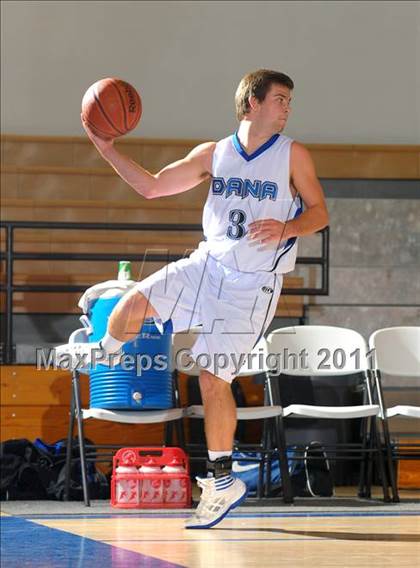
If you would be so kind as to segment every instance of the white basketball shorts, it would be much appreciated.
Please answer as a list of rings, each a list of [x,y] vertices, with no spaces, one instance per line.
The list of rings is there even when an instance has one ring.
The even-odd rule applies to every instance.
[[[228,382],[232,381],[238,373],[238,364],[241,355],[247,356],[265,332],[274,317],[283,281],[282,274],[260,272],[252,273],[239,272],[224,266],[206,253],[196,250],[187,258],[171,263],[137,284],[135,288],[146,297],[160,317],[155,319],[157,326],[161,329],[162,323],[171,319],[174,333],[191,329],[196,326],[201,326],[190,355],[199,367]]]

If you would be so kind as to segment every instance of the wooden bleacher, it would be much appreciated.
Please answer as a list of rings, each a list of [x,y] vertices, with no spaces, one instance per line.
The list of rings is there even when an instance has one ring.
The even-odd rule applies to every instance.
[[[322,178],[351,179],[418,179],[420,175],[419,145],[335,144],[305,144],[313,157],[318,175]],[[1,137],[3,166],[44,166],[71,168],[92,168],[111,169],[103,160],[86,136],[79,137],[59,136],[31,136],[4,134]],[[183,157],[190,149],[205,140],[191,139],[153,139],[128,137],[116,142],[116,146],[121,148],[125,153],[151,170],[156,170],[176,159]]]
[[[16,292],[14,296],[13,309],[14,313],[39,313],[82,314],[77,305],[82,293],[78,292],[61,293],[55,292],[28,292]],[[83,285],[87,288],[96,283],[115,278],[115,271],[104,274],[86,274],[82,273],[62,274],[38,274],[16,273],[14,284],[29,284],[38,285],[42,284],[73,285]],[[277,317],[301,318],[303,313],[303,296],[284,295],[280,298],[276,313]],[[289,277],[284,282],[291,288],[300,288],[303,284],[303,278]],[[143,278],[161,267],[154,263],[146,263]],[[1,297],[0,308],[4,313],[4,292]],[[4,273],[1,278],[4,284]]]

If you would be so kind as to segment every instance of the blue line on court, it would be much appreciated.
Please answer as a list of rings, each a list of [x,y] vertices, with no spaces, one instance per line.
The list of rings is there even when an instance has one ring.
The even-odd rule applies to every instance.
[[[179,565],[101,542],[37,524],[21,518],[3,516],[1,520],[1,543],[2,565],[12,568],[20,568],[24,566],[30,568],[71,568],[77,566],[89,566],[89,568],[132,568],[141,566],[145,568],[186,568]]]
[[[279,517],[371,517],[390,517],[413,516],[420,516],[420,507],[418,511],[403,511],[399,512],[395,511],[383,512],[378,511],[364,512],[353,511],[345,512],[271,512],[261,513],[231,512],[227,518],[256,518]],[[113,518],[156,519],[163,519],[167,518],[180,519],[184,519],[190,516],[190,513],[162,513],[123,514],[119,513],[64,514],[24,514],[14,515],[14,517],[19,517],[31,520],[46,519],[86,519],[90,518],[101,519]]]

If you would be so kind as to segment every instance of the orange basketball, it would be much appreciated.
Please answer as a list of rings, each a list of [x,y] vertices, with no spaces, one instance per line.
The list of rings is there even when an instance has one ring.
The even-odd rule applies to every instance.
[[[140,119],[142,111],[142,105],[140,96],[134,87],[128,83],[118,78],[105,78],[96,82],[88,88],[82,99],[82,114],[83,118],[94,133],[101,138],[106,140],[124,135],[134,129],[137,125]]]

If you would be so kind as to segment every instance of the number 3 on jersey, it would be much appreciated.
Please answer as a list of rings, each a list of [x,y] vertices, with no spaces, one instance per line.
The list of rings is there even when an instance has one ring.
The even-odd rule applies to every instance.
[[[244,224],[246,220],[246,213],[242,210],[238,209],[234,209],[229,212],[229,220],[231,224],[227,230],[227,236],[231,239],[236,240],[241,239],[245,235],[246,231]]]

